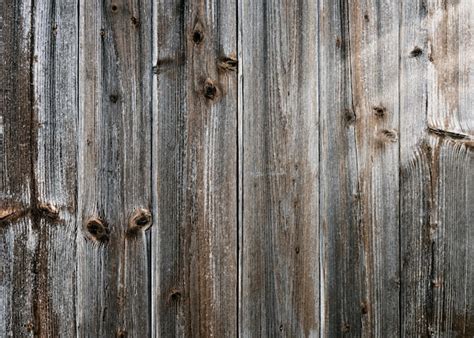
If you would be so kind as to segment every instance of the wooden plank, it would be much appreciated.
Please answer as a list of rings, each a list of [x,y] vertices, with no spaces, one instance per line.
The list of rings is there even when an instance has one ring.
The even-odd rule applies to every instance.
[[[34,57],[33,74],[34,99],[36,115],[34,122],[38,124],[36,133],[37,143],[34,181],[35,185],[33,193],[40,218],[35,220],[37,231],[37,246],[35,250],[35,269],[37,276],[35,283],[34,302],[35,318],[34,331],[37,336],[67,336],[75,333],[75,302],[74,298],[76,281],[75,267],[76,261],[76,219],[76,123],[78,111],[77,88],[78,24],[77,9],[77,0],[38,2],[35,7],[34,20],[35,27],[34,38]]]
[[[237,336],[237,255],[237,182],[236,173],[237,161],[236,134],[237,114],[236,5],[234,0],[219,1],[196,1],[191,3],[158,1],[155,10],[154,38],[156,42],[155,52],[153,164],[154,182],[154,202],[157,225],[152,231],[153,297],[153,336]]]
[[[37,277],[34,258],[37,245],[37,235],[34,225],[34,197],[32,193],[34,184],[33,173],[33,163],[35,159],[35,137],[30,131],[34,129],[32,100],[33,94],[31,85],[32,73],[31,63],[32,33],[32,5],[30,1],[1,1],[0,6],[0,205],[0,336],[20,335],[25,336],[32,334],[35,320],[34,296]]]
[[[473,294],[471,284],[474,276],[472,234],[471,226],[474,215],[472,210],[474,185],[473,168],[473,147],[472,98],[473,84],[472,75],[472,63],[467,62],[473,41],[469,19],[473,14],[473,7],[466,1],[447,2],[429,1],[422,5],[404,2],[403,9],[401,43],[401,128],[402,132],[401,143],[401,218],[402,244],[401,251],[403,263],[401,299],[402,303],[402,335],[407,336],[474,336]]]
[[[152,74],[151,47],[151,3],[139,1],[110,1],[82,0],[80,4],[79,102],[78,159],[78,219],[77,254],[78,260],[77,283],[77,335],[122,336],[144,337],[150,334],[150,308],[148,248],[145,231],[152,224],[151,213],[151,84]]]
[[[241,51],[241,125],[242,135],[241,164],[242,190],[241,197],[242,209],[240,229],[241,233],[241,284],[239,317],[240,335],[245,336],[318,336],[320,332],[319,309],[319,262],[318,139],[318,10],[316,1],[303,1],[293,4],[277,1],[266,2],[243,0],[239,2],[239,12]]]
[[[337,1],[321,0],[319,9],[321,18],[320,29],[320,106],[321,122],[320,179],[322,246],[322,292],[324,299],[322,310],[323,323],[322,336],[336,336],[347,334],[354,336],[397,336],[399,331],[399,258],[398,199],[399,194],[398,177],[398,42],[399,10],[397,2],[364,0],[352,1]]]

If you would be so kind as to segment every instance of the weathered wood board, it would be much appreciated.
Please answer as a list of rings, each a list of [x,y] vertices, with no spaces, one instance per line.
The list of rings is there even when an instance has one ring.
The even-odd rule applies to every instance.
[[[0,336],[237,337],[265,336],[310,337],[356,336],[373,337],[474,336],[474,59],[474,3],[470,0],[336,0],[301,1],[202,0],[194,1],[96,0],[3,0],[0,4]]]
[[[200,1],[185,3],[181,1],[158,1],[155,9],[154,52],[153,138],[154,212],[156,220],[152,233],[152,272],[153,336],[184,336],[233,337],[237,335],[237,102],[237,81],[236,4],[234,0],[219,1]]]
[[[318,163],[319,159],[318,104],[318,26],[317,3],[313,1],[300,1],[297,6],[281,2],[246,1],[241,2],[240,15],[240,42],[241,96],[240,103],[242,145],[240,171],[242,183],[240,237],[240,332],[242,336],[309,336],[318,335],[320,330],[319,311],[320,303],[319,286],[319,242]]]

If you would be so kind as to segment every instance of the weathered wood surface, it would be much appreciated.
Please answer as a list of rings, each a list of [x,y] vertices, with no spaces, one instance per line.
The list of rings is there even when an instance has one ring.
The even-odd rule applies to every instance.
[[[473,4],[471,0],[371,0],[265,1],[233,0],[213,1],[73,0],[57,1],[5,0],[0,3],[0,336],[131,336],[135,337],[188,336],[365,336],[474,336],[474,121]]]
[[[319,267],[318,163],[319,159],[318,104],[318,28],[317,3],[313,1],[302,1],[295,5],[278,1],[265,2],[241,0],[240,18],[241,64],[242,84],[240,106],[242,135],[241,169],[242,191],[240,274],[241,282],[239,321],[241,336],[317,336],[320,330],[319,311],[320,304]]]
[[[79,43],[79,104],[77,262],[77,334],[82,337],[93,333],[100,337],[115,334],[122,336],[144,337],[150,334],[150,291],[149,287],[150,265],[148,254],[149,248],[145,231],[152,224],[151,205],[151,133],[152,111],[151,107],[152,51],[151,25],[152,19],[151,3],[139,1],[111,1],[85,0],[80,2]]]
[[[391,1],[359,1],[321,1],[320,14],[321,19],[320,32],[320,68],[320,115],[320,180],[322,243],[322,285],[325,301],[322,308],[322,333],[325,337],[346,334],[356,336],[397,336],[399,329],[399,285],[398,160],[398,3]]]
[[[154,60],[154,138],[153,157],[155,225],[152,231],[152,270],[153,336],[183,336],[233,337],[237,335],[237,102],[237,81],[236,4],[234,0],[188,2],[159,0],[155,9],[154,38],[156,42]]]
[[[474,247],[472,240],[472,229],[474,198],[474,104],[474,84],[472,58],[474,9],[470,1],[427,1],[423,2],[404,2],[402,8],[400,59],[401,63],[400,86],[401,109],[400,113],[401,201],[401,252],[402,264],[401,315],[403,336],[474,336],[474,294],[472,290]]]

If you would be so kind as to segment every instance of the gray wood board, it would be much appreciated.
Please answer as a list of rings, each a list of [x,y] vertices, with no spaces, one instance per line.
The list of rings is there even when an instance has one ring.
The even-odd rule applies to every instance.
[[[187,3],[179,1],[158,1],[155,9],[154,48],[154,144],[153,148],[154,204],[157,221],[152,234],[152,294],[154,329],[153,336],[202,336],[231,337],[237,335],[237,102],[237,81],[236,4],[234,0],[219,1],[198,1]]]

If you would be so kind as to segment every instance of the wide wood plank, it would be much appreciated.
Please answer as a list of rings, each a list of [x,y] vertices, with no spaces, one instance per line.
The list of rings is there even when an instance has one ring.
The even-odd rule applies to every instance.
[[[399,302],[398,155],[398,39],[399,11],[397,2],[364,0],[350,1],[337,1],[321,0],[319,12],[321,17],[320,30],[320,132],[320,179],[322,246],[322,294],[325,298],[322,307],[322,336],[339,336],[343,334],[354,336],[397,336],[399,331]]]
[[[151,225],[151,82],[152,72],[151,49],[151,24],[152,14],[151,3],[138,0],[132,1],[112,1],[80,0],[79,102],[78,159],[78,219],[77,254],[78,260],[77,283],[77,315],[78,337],[93,334],[99,336],[121,336],[144,337],[150,334],[150,308],[148,247],[145,232]]]
[[[276,1],[267,2],[243,0],[239,1],[241,84],[240,128],[241,132],[240,169],[242,188],[240,199],[241,207],[240,238],[241,253],[240,258],[240,293],[239,326],[241,336],[320,336],[319,255],[318,144],[318,10],[316,1],[302,1],[295,3]]]
[[[470,242],[472,237],[474,173],[472,94],[474,82],[472,78],[473,66],[468,61],[473,42],[470,22],[474,12],[471,3],[462,1],[429,1],[421,3],[404,2],[402,7],[401,56],[401,144],[401,226],[402,282],[401,296],[402,336],[472,336],[474,332],[473,295],[472,291],[474,246]]]
[[[37,229],[35,225],[35,209],[33,167],[35,159],[35,138],[32,132],[35,126],[32,118],[34,113],[32,104],[33,92],[31,84],[32,78],[32,5],[31,1],[1,1],[0,6],[0,207],[0,336],[6,336],[15,334],[25,336],[32,335],[36,318],[34,297],[38,279],[34,257],[36,252],[38,241]]]
[[[232,337],[237,335],[237,130],[237,76],[236,5],[234,0],[188,2],[159,0],[154,10],[154,59],[155,65],[153,130],[154,215],[158,221],[152,231],[152,270],[153,336],[199,336]]]

